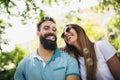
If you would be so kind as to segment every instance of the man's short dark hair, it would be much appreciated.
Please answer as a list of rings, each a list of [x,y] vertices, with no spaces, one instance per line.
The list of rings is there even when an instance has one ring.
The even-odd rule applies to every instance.
[[[37,31],[40,31],[41,24],[46,21],[53,21],[51,22],[56,23],[54,19],[51,17],[50,17],[46,16],[48,17],[42,17],[40,21],[37,25]]]

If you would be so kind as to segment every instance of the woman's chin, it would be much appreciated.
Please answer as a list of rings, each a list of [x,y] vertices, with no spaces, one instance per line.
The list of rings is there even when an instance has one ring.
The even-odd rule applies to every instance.
[[[69,45],[73,45],[73,43],[69,41],[68,43]]]

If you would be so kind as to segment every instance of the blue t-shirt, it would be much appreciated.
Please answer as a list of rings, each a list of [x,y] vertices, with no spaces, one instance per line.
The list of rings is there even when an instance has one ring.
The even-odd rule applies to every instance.
[[[60,51],[57,47],[57,49],[55,51],[54,55],[47,61],[45,67],[43,67],[43,61],[39,59],[38,58],[38,52],[37,50],[33,53],[28,56],[21,61],[17,68],[14,76],[14,80],[65,80],[66,77],[70,75],[75,75],[80,76],[79,71],[78,64],[76,60],[77,59],[75,59],[68,54],[68,53]]]

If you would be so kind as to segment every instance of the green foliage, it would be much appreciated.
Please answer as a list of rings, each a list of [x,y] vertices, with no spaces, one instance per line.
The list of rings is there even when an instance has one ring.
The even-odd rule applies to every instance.
[[[24,58],[27,53],[23,51],[20,47],[17,46],[14,51],[8,52],[4,52],[0,53],[0,80],[15,80],[13,79],[16,68],[18,64],[21,60],[22,58],[23,60],[23,56]]]
[[[15,3],[11,0],[0,0],[0,8],[1,8],[5,9],[8,14],[10,14],[9,8],[13,7],[14,5],[15,7]]]
[[[117,54],[120,60],[120,35],[119,30],[116,30],[116,28],[112,28],[108,27],[108,39],[110,43],[114,46],[117,51]]]
[[[115,15],[114,16],[107,24],[106,22],[107,26],[111,26],[112,27],[111,31],[112,30],[111,32],[110,29],[107,30],[108,34],[108,39],[110,42],[115,48],[116,50],[117,48],[118,54],[119,59],[120,57],[120,0],[100,0],[99,6],[93,7],[92,6],[92,10],[95,10],[93,11],[104,13],[104,11],[114,10],[115,11]],[[115,32],[117,33],[114,33]]]
[[[119,58],[120,58],[120,42],[119,44],[120,38],[120,0],[101,0],[100,7],[104,7],[103,11],[104,9],[113,10],[114,10],[116,14],[114,18],[110,20],[110,23],[109,21],[108,25],[113,27],[117,29],[118,31],[117,36],[118,34],[118,36],[112,39],[109,39],[112,45],[117,49]],[[113,32],[114,32],[114,31],[113,30]]]
[[[118,12],[119,10],[120,12],[119,7],[120,9],[120,0],[101,0],[100,3],[100,5],[98,5],[104,9],[102,10],[107,9],[109,10],[111,7]]]
[[[89,23],[84,26],[86,27],[83,27],[86,32],[86,33],[91,40],[93,41],[97,41],[102,39],[104,35],[104,30],[97,26],[94,25],[96,24],[94,24]],[[99,28],[99,29],[98,30],[98,28]]]
[[[8,44],[8,40],[4,38],[2,38],[2,35],[5,34],[5,29],[12,26],[10,25],[12,24],[6,23],[2,20],[0,20],[0,54],[2,51],[2,44],[3,44],[7,45]]]
[[[120,15],[116,15],[113,19],[109,21],[108,25],[111,26],[113,26],[119,30],[120,30]]]
[[[111,39],[109,40],[112,45],[114,46],[117,51],[117,55],[119,58],[120,60],[120,44],[119,40],[120,42],[120,38],[114,38],[116,39]]]

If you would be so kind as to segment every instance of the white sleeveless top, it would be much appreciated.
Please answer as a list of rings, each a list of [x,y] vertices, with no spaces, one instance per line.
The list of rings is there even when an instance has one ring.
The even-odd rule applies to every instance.
[[[107,61],[113,56],[115,55],[117,51],[115,49],[111,44],[106,41],[98,41],[97,43],[96,41],[94,46],[97,58],[97,67],[96,80],[114,80],[114,79],[107,65]],[[85,71],[84,58],[83,57],[79,57],[80,65],[80,71],[82,80],[86,80],[86,71],[85,73],[86,69]]]

